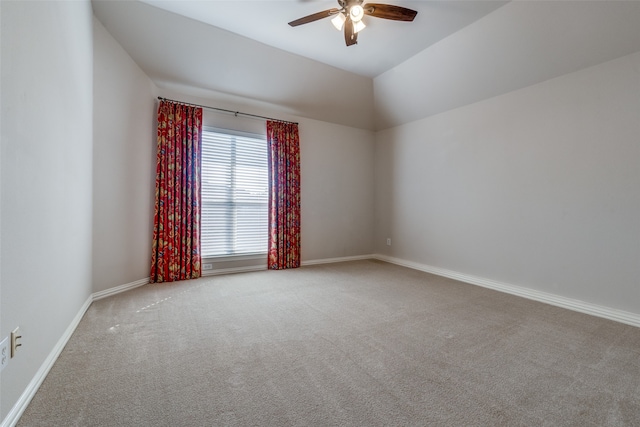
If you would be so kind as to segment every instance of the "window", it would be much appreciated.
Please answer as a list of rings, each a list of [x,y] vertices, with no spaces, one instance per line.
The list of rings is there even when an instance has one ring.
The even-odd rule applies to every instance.
[[[268,237],[268,167],[266,138],[262,136],[208,128],[202,131],[202,195],[201,246],[203,258],[240,255],[263,254],[267,253]]]

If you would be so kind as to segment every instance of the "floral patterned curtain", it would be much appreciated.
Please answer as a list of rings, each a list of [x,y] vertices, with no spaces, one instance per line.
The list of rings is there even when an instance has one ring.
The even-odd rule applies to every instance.
[[[267,121],[267,131],[269,174],[269,224],[268,247],[268,269],[276,269],[295,268],[300,266],[300,158],[298,124],[275,121]]]
[[[201,189],[200,175],[201,159],[202,108],[169,101],[161,100],[158,110],[156,185],[154,222],[150,283],[169,282],[201,277],[200,225]]]

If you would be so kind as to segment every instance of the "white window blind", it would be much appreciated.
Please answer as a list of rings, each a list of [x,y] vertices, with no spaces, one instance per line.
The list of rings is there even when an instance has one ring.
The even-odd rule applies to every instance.
[[[203,129],[202,138],[202,165],[201,169],[202,187],[201,246],[203,258],[210,257],[257,254],[267,253],[268,221],[268,168],[266,139],[258,135],[248,135],[227,131]]]

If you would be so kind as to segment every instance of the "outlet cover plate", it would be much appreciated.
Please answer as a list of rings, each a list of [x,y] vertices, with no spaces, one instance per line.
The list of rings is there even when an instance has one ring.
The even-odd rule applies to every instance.
[[[1,371],[5,368],[9,361],[10,357],[9,341],[9,337],[5,337],[0,343],[0,371]]]

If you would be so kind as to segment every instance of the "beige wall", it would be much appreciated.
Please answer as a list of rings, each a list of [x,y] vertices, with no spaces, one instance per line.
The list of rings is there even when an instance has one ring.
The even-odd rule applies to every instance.
[[[94,41],[94,101],[93,284],[94,293],[148,277],[153,208],[153,190],[155,174],[155,114],[158,95],[182,101],[279,118],[299,122],[301,144],[302,261],[372,254],[373,250],[373,170],[374,132],[300,117],[286,113],[283,107],[249,99],[187,88],[156,88],[122,48],[94,17],[95,30]],[[266,134],[265,121],[218,113],[204,109],[204,125],[253,133]],[[214,270],[266,264],[266,259],[214,263]]]
[[[155,181],[155,109],[155,86],[123,49],[104,28],[98,20],[94,18],[94,60],[93,197],[92,281],[94,293],[149,277]]]
[[[640,314],[640,246],[640,144],[640,52],[471,105],[376,133],[360,129],[288,115],[292,109],[212,92],[195,94],[188,89],[157,89],[98,22],[93,36],[90,2],[1,2],[1,75],[2,97],[0,169],[1,236],[0,271],[0,339],[20,325],[24,336],[21,352],[2,373],[0,419],[4,419],[92,293],[148,277],[153,197],[156,95],[300,122],[302,173],[302,261],[379,253]],[[265,123],[206,112],[206,125],[258,132]],[[385,246],[386,237],[392,238],[392,247]],[[409,96],[424,97],[418,89]]]
[[[251,100],[236,98],[233,103],[215,93],[202,93],[197,96],[178,91],[160,88],[159,95],[168,98],[293,121],[299,123],[301,159],[301,240],[302,262],[322,259],[364,255],[373,253],[374,183],[374,132],[290,115],[281,111],[275,106],[268,106]],[[239,117],[204,110],[204,125],[247,132],[266,134],[265,121]],[[266,263],[266,259],[253,262],[227,263],[214,266],[214,268],[233,268],[241,265]]]
[[[22,348],[1,373],[0,396],[0,419],[5,419],[58,341],[91,294],[92,160],[92,14],[90,2],[17,2],[3,1],[1,15],[1,94],[2,100],[1,169],[2,243],[0,284],[2,297],[0,310],[1,324],[0,338],[6,337],[12,329],[19,326],[22,332]]]
[[[635,313],[640,313],[640,125],[640,52],[529,87],[378,133],[376,149],[376,221],[375,244],[378,253],[439,268],[536,290]],[[385,246],[386,237],[392,238],[392,246]]]
[[[371,254],[373,250],[374,162],[374,132],[307,119],[300,122],[301,158],[302,252],[302,261]]]

